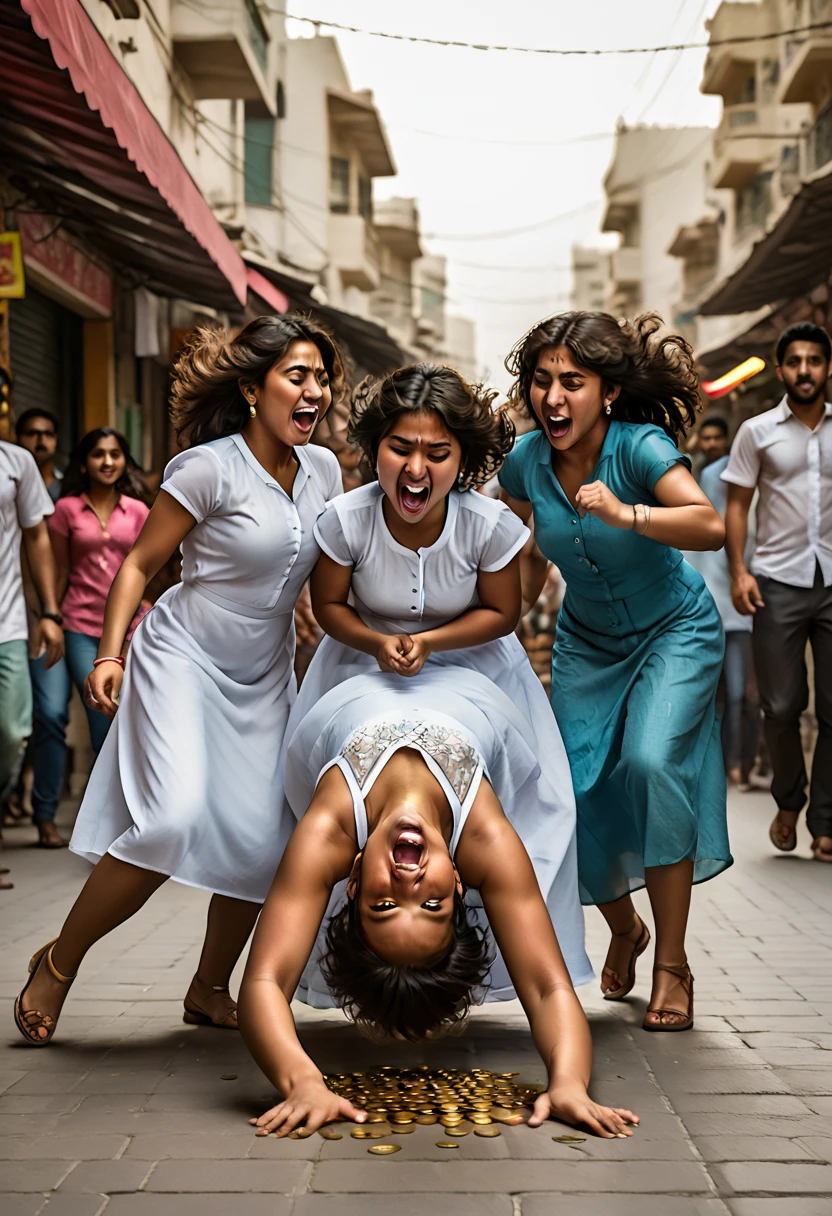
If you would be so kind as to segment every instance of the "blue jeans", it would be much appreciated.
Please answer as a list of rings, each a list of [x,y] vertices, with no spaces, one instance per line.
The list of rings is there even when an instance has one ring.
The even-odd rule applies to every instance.
[[[85,678],[92,668],[98,649],[99,639],[75,632],[65,631],[65,658],[49,670],[45,669],[45,656],[29,661],[34,699],[34,727],[32,737],[32,758],[34,781],[32,796],[33,820],[37,823],[54,821],[63,784],[66,759],[65,733],[68,719],[71,692],[73,682],[82,694]],[[107,734],[109,722],[105,715],[85,706],[92,748],[97,755]]]
[[[32,692],[27,663],[28,648],[26,640],[17,639],[0,644],[0,795],[4,795],[17,774],[18,764],[22,758],[24,744],[31,731],[32,715]]]
[[[726,647],[723,671],[725,706],[722,728],[723,748],[726,770],[740,768],[742,779],[746,780],[756,758],[760,729],[760,710],[755,677],[752,650],[752,635],[750,631],[730,630],[726,632]]]

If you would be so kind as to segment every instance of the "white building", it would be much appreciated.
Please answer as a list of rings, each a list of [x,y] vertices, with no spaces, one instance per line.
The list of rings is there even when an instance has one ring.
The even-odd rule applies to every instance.
[[[476,330],[475,323],[469,319],[448,314],[445,319],[445,340],[442,361],[457,370],[470,383],[477,383],[480,378],[480,370],[476,348]]]
[[[572,284],[571,303],[573,308],[580,311],[604,311],[607,307],[611,266],[611,255],[609,250],[577,245],[572,246],[571,254],[572,274]]]

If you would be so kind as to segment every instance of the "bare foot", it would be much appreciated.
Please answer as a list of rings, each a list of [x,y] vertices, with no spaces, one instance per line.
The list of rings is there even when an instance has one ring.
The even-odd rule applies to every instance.
[[[612,934],[610,944],[601,977],[601,990],[603,994],[620,989],[627,979],[633,951],[642,934],[644,926],[639,916],[634,914],[632,928],[626,933]]]
[[[653,983],[650,1001],[644,1020],[646,1026],[670,1026],[677,1025],[687,1020],[691,1012],[691,1002],[683,982],[680,978],[666,971],[656,970],[653,974]]]
[[[69,984],[60,983],[51,975],[44,956],[39,963],[34,977],[21,1001],[21,1012],[30,1031],[30,1038],[43,1040],[49,1037],[56,1024],[69,990]],[[32,1013],[32,1017],[24,1017],[28,1013]]]
[[[49,821],[37,823],[39,836],[38,845],[45,848],[58,849],[67,847],[69,842],[59,834],[53,822]]]
[[[796,847],[797,842],[796,833],[799,812],[779,809],[770,827],[769,834],[772,842],[780,851],[793,851]]]
[[[815,859],[823,862],[832,863],[832,837],[828,836],[821,836],[814,839],[812,843],[812,852]]]
[[[185,999],[186,1021],[209,1023],[220,1028],[237,1029],[237,1006],[226,986],[210,986],[194,976]]]

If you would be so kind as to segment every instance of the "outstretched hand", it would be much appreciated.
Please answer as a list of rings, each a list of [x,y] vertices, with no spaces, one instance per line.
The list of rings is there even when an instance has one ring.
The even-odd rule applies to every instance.
[[[628,1109],[606,1107],[593,1102],[584,1087],[578,1084],[567,1086],[554,1086],[540,1094],[535,1102],[532,1116],[528,1119],[528,1126],[535,1127],[542,1125],[548,1118],[555,1118],[567,1123],[585,1126],[595,1134],[603,1138],[628,1137],[632,1135],[632,1126],[638,1125],[639,1117]]]
[[[335,1094],[320,1080],[313,1080],[293,1086],[286,1098],[259,1117],[250,1119],[250,1124],[267,1133],[274,1132],[281,1139],[297,1128],[304,1127],[310,1134],[329,1122],[348,1120],[360,1123],[366,1121],[366,1112],[356,1107],[346,1099]]]

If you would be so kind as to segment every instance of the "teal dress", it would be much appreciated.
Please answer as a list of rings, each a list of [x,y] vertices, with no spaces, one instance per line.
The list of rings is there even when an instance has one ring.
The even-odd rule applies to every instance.
[[[570,505],[552,469],[552,447],[539,429],[519,439],[498,476],[508,495],[533,505],[535,539],[543,554],[558,566],[567,584],[553,648],[551,701],[568,753],[576,796],[579,881],[583,904],[606,904],[644,886],[645,868],[694,859],[694,882],[706,881],[732,864],[727,835],[725,781],[715,697],[723,659],[724,635],[716,605],[701,576],[671,547],[628,530],[615,529]],[[659,426],[612,421],[590,481],[602,480],[623,503],[659,505],[653,493],[656,483],[674,464],[691,464]]]

